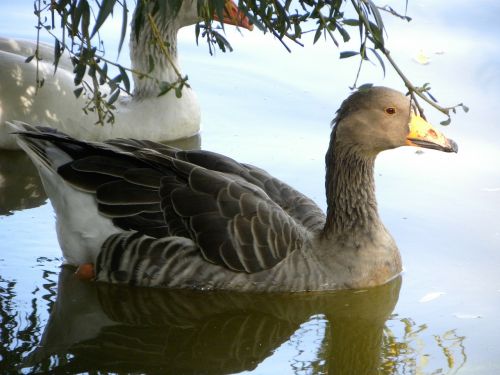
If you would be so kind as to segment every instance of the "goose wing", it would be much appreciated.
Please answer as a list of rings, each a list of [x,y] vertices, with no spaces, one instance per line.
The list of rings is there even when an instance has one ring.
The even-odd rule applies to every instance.
[[[273,202],[279,206],[299,224],[313,232],[320,231],[324,226],[325,220],[325,216],[323,212],[314,201],[285,183],[269,174],[264,170],[249,164],[239,163],[229,157],[213,152],[202,150],[180,150],[161,144],[150,141],[142,141],[123,139],[109,141],[109,143],[128,151],[133,151],[142,148],[146,148],[154,150],[162,154],[200,166],[209,170],[222,172],[231,175],[233,179],[240,181],[244,181],[256,186],[263,190]]]
[[[281,207],[257,184],[253,184],[250,178],[234,173],[222,172],[240,165],[231,159],[206,152],[186,152],[160,145],[144,148],[149,142],[120,140],[104,144],[78,141],[59,132],[27,131],[21,135],[31,148],[37,148],[37,140],[50,143],[69,155],[68,161],[57,166],[57,172],[67,183],[96,197],[99,213],[112,219],[115,225],[127,231],[135,231],[158,239],[170,236],[191,239],[206,260],[234,271],[252,273],[273,267],[296,249],[301,248],[309,238],[308,230]],[[38,147],[39,159],[50,159],[50,155],[44,154],[43,148]],[[203,165],[214,167],[210,170]]]
[[[237,178],[232,174],[206,168],[181,159],[158,153],[148,149],[136,151],[140,158],[163,172],[160,184],[159,193],[165,221],[171,235],[190,238],[196,243],[205,259],[213,263],[224,266],[234,271],[253,273],[272,267],[288,256],[294,250],[302,247],[309,237],[306,228],[300,225],[259,187],[241,178]]]

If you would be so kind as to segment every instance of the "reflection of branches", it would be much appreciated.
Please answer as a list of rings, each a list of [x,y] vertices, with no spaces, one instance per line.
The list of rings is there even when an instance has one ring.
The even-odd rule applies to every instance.
[[[16,294],[15,288],[17,282],[6,280],[0,277],[0,315],[1,319],[0,332],[1,343],[0,346],[0,357],[2,360],[0,363],[0,373],[11,373],[15,372],[16,366],[21,362],[24,355],[35,347],[38,338],[40,334],[40,327],[38,319],[36,297],[31,300],[31,311],[23,319],[20,312],[14,301]],[[23,327],[23,320],[24,320],[29,323]]]
[[[404,331],[401,338],[394,333],[394,328],[385,327],[383,340],[381,372],[385,374],[406,374],[423,373],[436,374],[445,372],[450,373],[456,373],[463,367],[467,360],[464,343],[465,336],[460,336],[456,334],[456,330],[450,330],[445,332],[441,335],[433,335],[434,342],[427,342],[422,339],[421,334],[425,332],[428,328],[427,324],[418,325],[411,319],[407,318],[399,319]],[[445,359],[445,366],[432,370],[423,371],[428,364],[430,349],[426,344],[435,344],[435,350],[442,353],[442,357],[433,356],[433,359]],[[389,321],[397,324],[396,315]]]
[[[458,336],[455,329],[445,332],[442,337],[438,335],[434,335],[437,345],[441,348],[447,359],[449,369],[454,369],[454,373],[458,373],[458,372],[465,364],[467,360],[467,356],[465,352],[465,347],[462,342],[465,340],[465,336]],[[460,351],[462,359],[458,366],[455,365],[455,357],[453,354],[453,350],[457,349]],[[448,342],[448,346],[446,345]]]
[[[44,281],[42,290],[37,286],[31,293],[32,297],[28,309],[25,313],[19,308],[19,304],[16,300],[18,293],[16,290],[17,282],[0,278],[0,359],[0,373],[17,373],[20,365],[28,353],[34,350],[41,337],[41,332],[44,326],[43,318],[48,312],[55,299],[57,285],[54,281],[55,272],[43,270],[43,277]],[[37,365],[36,371],[48,371],[51,365],[50,360],[46,359]],[[44,304],[41,300],[48,302]]]
[[[291,366],[295,375],[304,374],[327,374],[326,359],[328,356],[328,339],[329,335],[327,331],[329,327],[328,321],[323,314],[318,314],[310,317],[308,321],[302,324],[298,330],[290,337],[288,344],[293,345],[296,353],[290,361]],[[314,337],[313,346],[308,339],[311,334]]]

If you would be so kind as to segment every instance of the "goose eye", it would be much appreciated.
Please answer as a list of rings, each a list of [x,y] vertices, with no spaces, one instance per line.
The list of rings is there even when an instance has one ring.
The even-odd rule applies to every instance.
[[[389,107],[385,109],[385,112],[390,115],[392,115],[396,113],[396,109],[393,107]]]

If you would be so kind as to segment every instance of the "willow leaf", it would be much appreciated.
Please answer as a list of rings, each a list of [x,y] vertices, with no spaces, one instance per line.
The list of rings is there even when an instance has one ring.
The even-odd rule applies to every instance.
[[[92,38],[99,30],[102,25],[111,13],[112,13],[116,0],[103,0],[100,6],[100,9],[96,19],[94,27],[90,37]]]
[[[118,56],[119,56],[123,45],[126,34],[128,23],[128,11],[127,7],[126,0],[123,0],[123,6],[122,21],[120,39],[118,49]]]

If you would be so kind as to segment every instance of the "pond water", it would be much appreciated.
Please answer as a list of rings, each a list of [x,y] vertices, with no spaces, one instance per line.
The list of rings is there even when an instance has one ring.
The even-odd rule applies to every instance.
[[[500,73],[500,25],[497,21],[500,5],[497,1],[409,1],[410,23],[387,19],[390,48],[397,61],[416,83],[431,82],[438,100],[448,105],[463,101],[471,110],[466,114],[459,111],[450,126],[441,130],[460,145],[458,155],[404,148],[383,153],[376,164],[377,194],[381,216],[401,248],[405,271],[402,276],[387,285],[367,290],[325,293],[257,295],[181,292],[120,288],[81,282],[72,277],[72,270],[61,268],[61,254],[55,234],[53,210],[28,159],[20,152],[0,152],[0,373],[88,373],[257,374],[500,374],[499,322],[500,306],[500,126],[498,116]],[[353,81],[357,70],[357,60],[338,61],[338,49],[324,42],[288,54],[277,41],[256,31],[242,35],[228,30],[235,52],[210,57],[203,43],[196,47],[192,28],[180,33],[181,64],[202,104],[203,131],[183,145],[213,150],[264,168],[313,198],[324,209],[324,156],[329,138],[329,123]],[[34,38],[31,0],[1,5],[0,35]],[[400,81],[389,71],[384,79],[380,69],[367,64],[360,80],[403,89]],[[427,119],[436,124],[444,119],[437,112],[427,109]],[[414,59],[421,53],[429,58],[425,66]],[[117,38],[111,25],[108,33],[111,43]],[[404,8],[404,0],[390,4]]]

